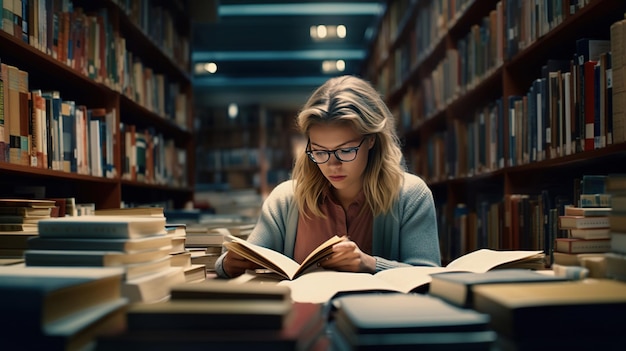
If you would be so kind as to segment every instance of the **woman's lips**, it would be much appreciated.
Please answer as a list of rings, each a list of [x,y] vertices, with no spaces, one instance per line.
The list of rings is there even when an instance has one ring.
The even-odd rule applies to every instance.
[[[346,178],[346,176],[329,176],[328,178],[332,181],[336,182],[339,181],[340,181]]]

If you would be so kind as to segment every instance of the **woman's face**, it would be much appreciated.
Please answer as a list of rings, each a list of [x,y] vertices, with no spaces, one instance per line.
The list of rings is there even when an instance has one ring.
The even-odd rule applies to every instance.
[[[345,162],[338,160],[336,156],[331,153],[329,160],[325,163],[318,164],[319,168],[328,181],[340,192],[345,194],[356,195],[361,190],[363,181],[362,177],[368,161],[368,151],[373,146],[374,138],[370,137],[365,138],[362,134],[357,133],[350,125],[332,124],[330,125],[322,124],[311,126],[309,132],[310,145],[309,149],[313,151],[327,151],[340,150],[336,153],[342,156],[342,150],[344,150],[361,145],[357,152],[356,157],[353,161]]]

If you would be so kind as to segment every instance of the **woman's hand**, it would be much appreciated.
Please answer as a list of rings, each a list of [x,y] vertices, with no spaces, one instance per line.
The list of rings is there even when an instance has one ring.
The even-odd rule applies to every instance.
[[[357,244],[354,242],[346,239],[345,241],[338,243],[333,246],[333,254],[328,258],[320,263],[320,266],[326,269],[330,269],[339,271],[375,273],[376,269],[376,262],[375,258],[361,251]]]
[[[227,275],[231,278],[239,276],[249,269],[257,269],[261,267],[255,263],[231,251],[228,251],[222,262],[223,268]]]

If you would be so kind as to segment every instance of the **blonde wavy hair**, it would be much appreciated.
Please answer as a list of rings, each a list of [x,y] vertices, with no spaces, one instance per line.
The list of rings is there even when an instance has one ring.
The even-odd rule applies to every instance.
[[[399,194],[405,169],[400,143],[396,131],[394,118],[380,95],[369,82],[354,76],[341,76],[330,79],[314,91],[297,116],[296,124],[300,132],[308,138],[311,126],[319,124],[347,124],[363,135],[368,135],[375,138],[374,145],[369,151],[369,158],[364,174],[364,190],[366,201],[375,216],[389,211]],[[306,213],[305,208],[317,216],[324,217],[319,208],[320,199],[325,189],[329,187],[329,183],[316,164],[311,161],[304,152],[297,156],[291,177],[295,180],[295,197],[301,212]]]

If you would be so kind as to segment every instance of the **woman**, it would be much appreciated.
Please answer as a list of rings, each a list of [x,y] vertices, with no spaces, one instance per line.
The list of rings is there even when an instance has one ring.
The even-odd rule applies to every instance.
[[[368,82],[353,76],[343,76],[330,79],[313,93],[297,117],[298,128],[308,139],[306,153],[298,155],[293,170],[293,179],[278,185],[264,201],[260,217],[248,241],[283,253],[299,263],[316,247],[334,235],[346,236],[350,239],[334,245],[332,255],[320,264],[323,268],[340,271],[373,273],[390,268],[411,265],[437,266],[441,264],[434,203],[430,189],[419,177],[406,173],[392,115],[378,93]],[[234,277],[259,266],[232,252],[226,252],[216,262],[215,269],[219,277]]]

